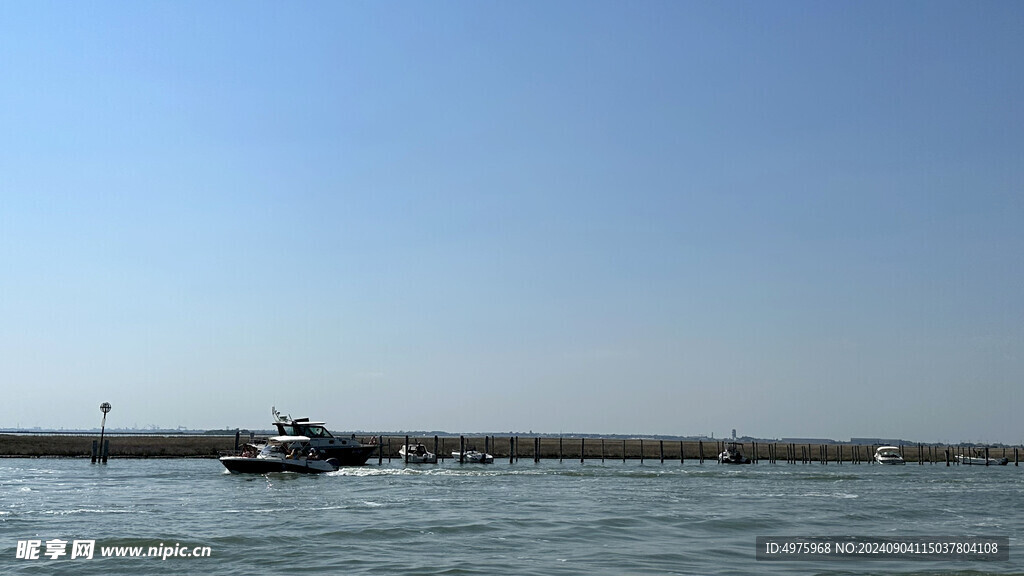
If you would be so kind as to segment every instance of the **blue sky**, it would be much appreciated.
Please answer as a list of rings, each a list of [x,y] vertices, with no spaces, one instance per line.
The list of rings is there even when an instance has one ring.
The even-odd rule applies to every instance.
[[[621,2],[497,3],[22,3],[0,4],[0,388],[6,391],[0,426],[86,427],[98,425],[100,401],[110,401],[113,426],[255,427],[268,424],[270,405],[346,429],[628,433],[835,437],[870,436],[949,441],[1024,441],[1019,415],[1024,364],[1024,104],[1024,10],[1019,3]]]

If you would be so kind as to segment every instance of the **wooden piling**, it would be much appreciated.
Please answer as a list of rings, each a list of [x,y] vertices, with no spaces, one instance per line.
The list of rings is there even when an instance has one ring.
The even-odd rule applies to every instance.
[[[640,442],[640,463],[643,464],[644,460],[644,449],[643,440],[641,437]]]
[[[383,436],[379,434],[377,443],[378,451],[378,465],[382,465],[383,457]]]
[[[698,448],[699,446],[699,463],[702,464],[704,463],[704,457],[703,442],[699,440]]]
[[[509,440],[509,463],[512,464],[514,459],[514,437],[510,435]]]
[[[679,441],[680,459],[680,464],[683,464],[685,461],[684,446],[683,441]]]
[[[535,437],[534,446],[534,462],[537,463],[540,461],[540,437]]]
[[[460,451],[459,462],[460,464],[464,463],[465,455],[465,437],[460,434]]]
[[[580,460],[581,464],[584,463],[585,455],[585,437],[581,437],[581,441]]]
[[[985,466],[989,466],[989,447],[986,446],[985,449],[985,457],[986,461],[985,462]]]
[[[410,453],[409,444],[409,437],[407,434],[405,437],[404,453],[405,451],[404,462],[407,465],[409,462],[409,451]]]
[[[622,455],[623,463],[627,462],[626,461],[626,441],[624,438],[622,441]]]
[[[559,458],[559,462],[563,462],[563,440],[561,436],[559,438],[559,448],[558,452]]]
[[[663,440],[659,440],[660,456],[660,461],[663,465],[664,461],[664,442]]]

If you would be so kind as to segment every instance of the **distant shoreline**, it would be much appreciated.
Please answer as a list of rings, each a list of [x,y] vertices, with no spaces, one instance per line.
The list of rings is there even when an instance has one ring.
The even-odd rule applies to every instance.
[[[533,459],[640,460],[670,461],[706,460],[716,461],[718,453],[729,440],[685,441],[588,437],[563,437],[519,436],[510,442],[510,436],[464,436],[466,448],[485,449],[497,459]],[[235,448],[234,436],[191,435],[107,436],[110,459],[185,458],[214,458]],[[876,445],[830,444],[801,444],[777,442],[745,442],[742,447],[746,455],[764,462],[855,462],[870,460]],[[0,458],[89,458],[96,436],[49,434],[0,434]],[[902,446],[906,462],[946,462],[947,452],[950,458],[971,450],[964,446],[909,444]],[[448,458],[460,449],[460,436],[410,436],[409,443],[421,443],[441,457]],[[405,435],[383,436],[381,453],[375,452],[369,462],[399,459],[398,450],[405,441]],[[1001,446],[990,449],[993,457],[1008,457],[1013,464],[1024,455],[1024,447]],[[376,437],[356,434],[356,438],[365,443],[372,443]],[[242,436],[243,443],[249,438]]]

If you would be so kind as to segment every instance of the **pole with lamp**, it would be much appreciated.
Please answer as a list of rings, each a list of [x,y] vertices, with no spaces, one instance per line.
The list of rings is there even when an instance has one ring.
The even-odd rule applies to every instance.
[[[98,450],[93,449],[93,455],[92,462],[95,463],[97,459],[97,453],[99,453],[99,459],[106,465],[108,458],[108,448],[104,442],[105,428],[105,422],[106,416],[111,410],[111,404],[107,402],[103,402],[100,406],[100,409],[103,414],[101,425],[101,434],[99,442]]]

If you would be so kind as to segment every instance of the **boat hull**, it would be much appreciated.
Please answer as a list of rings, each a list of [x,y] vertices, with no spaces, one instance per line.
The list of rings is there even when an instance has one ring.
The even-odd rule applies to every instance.
[[[484,464],[493,463],[493,456],[489,454],[479,453],[473,452],[461,453],[457,451],[452,451],[452,458],[463,463],[480,463]]]
[[[1009,460],[1007,458],[995,459],[997,458],[972,457],[956,456],[957,460],[959,464],[964,465],[992,466],[1007,465]]]
[[[327,446],[314,444],[324,455],[325,458],[333,458],[338,460],[340,466],[360,466],[365,465],[370,456],[377,450],[377,446],[373,445],[367,445],[340,447]]]
[[[220,462],[232,473],[250,473],[261,474],[281,472],[309,473],[314,474],[334,471],[338,469],[337,463],[327,460],[292,460],[268,458],[260,458],[227,456],[220,458]]]

